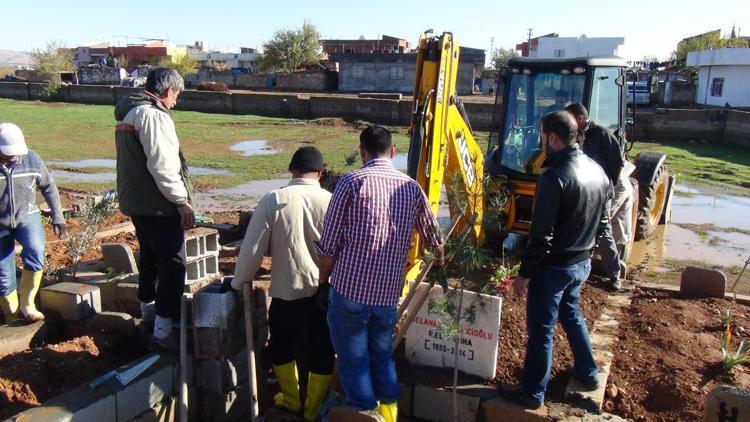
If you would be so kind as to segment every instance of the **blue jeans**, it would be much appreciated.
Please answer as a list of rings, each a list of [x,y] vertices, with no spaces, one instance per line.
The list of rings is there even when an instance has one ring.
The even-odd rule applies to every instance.
[[[393,332],[396,322],[396,306],[371,306],[352,301],[347,299],[331,288],[329,297],[328,320],[331,338],[337,357],[337,367],[348,404],[366,410],[375,409],[378,401],[385,403],[397,402],[399,398],[399,386],[392,351]]]
[[[24,269],[36,272],[43,270],[45,261],[45,235],[39,212],[27,215],[26,220],[13,229],[0,229],[0,296],[7,296],[16,290],[15,240],[19,242],[22,247],[21,257]]]
[[[591,269],[591,261],[587,259],[582,262],[564,267],[547,266],[542,268],[530,279],[527,303],[527,319],[528,341],[522,383],[523,391],[538,401],[543,401],[545,390],[551,373],[553,345],[553,331],[558,319],[566,332],[569,344],[574,357],[574,372],[579,379],[588,380],[598,378],[598,370],[592,352],[586,323],[579,307],[579,297],[582,284],[587,280]]]

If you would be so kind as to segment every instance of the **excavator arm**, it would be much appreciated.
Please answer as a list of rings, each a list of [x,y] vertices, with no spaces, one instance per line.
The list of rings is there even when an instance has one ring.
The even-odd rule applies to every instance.
[[[432,36],[428,31],[420,36],[416,65],[415,81],[410,130],[410,143],[407,169],[409,176],[418,182],[425,192],[433,212],[437,215],[442,196],[443,187],[451,200],[449,204],[451,218],[459,215],[456,231],[469,229],[477,241],[483,242],[482,219],[484,204],[484,156],[477,144],[457,93],[459,58],[460,47],[453,39],[453,34],[446,32],[439,36]],[[423,249],[421,237],[415,232],[406,267],[406,286],[416,279],[423,267]]]

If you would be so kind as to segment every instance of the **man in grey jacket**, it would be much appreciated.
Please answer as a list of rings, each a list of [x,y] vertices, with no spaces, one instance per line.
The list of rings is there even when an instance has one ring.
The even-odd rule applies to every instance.
[[[18,313],[27,322],[43,320],[45,316],[35,308],[35,297],[40,287],[45,260],[45,235],[40,216],[40,211],[36,204],[36,187],[40,188],[44,197],[52,212],[52,222],[54,231],[62,240],[66,235],[66,226],[57,188],[44,163],[36,152],[28,149],[22,132],[19,127],[11,123],[0,123],[0,303],[6,323],[13,321]],[[21,255],[23,266],[21,281],[16,294],[16,275],[15,244],[17,240],[23,248]]]
[[[179,318],[180,299],[184,289],[186,270],[180,254],[184,240],[184,230],[195,226],[193,190],[186,161],[182,153],[170,112],[184,88],[184,80],[174,69],[156,68],[149,72],[144,90],[121,99],[115,108],[117,165],[117,187],[121,211],[132,219],[140,246],[139,279],[139,296],[143,322],[155,322],[150,348],[155,351],[177,351],[178,339],[172,331],[172,322]]]

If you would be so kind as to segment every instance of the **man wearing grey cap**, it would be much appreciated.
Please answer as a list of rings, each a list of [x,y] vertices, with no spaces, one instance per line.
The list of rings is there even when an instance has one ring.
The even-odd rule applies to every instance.
[[[54,232],[62,239],[66,236],[66,226],[57,188],[44,163],[36,152],[28,149],[21,129],[13,123],[0,123],[0,303],[6,323],[13,321],[19,316],[27,322],[43,321],[44,315],[35,308],[35,297],[40,287],[45,260],[45,236],[40,216],[40,211],[36,204],[36,188],[39,187],[51,211]],[[21,281],[16,293],[15,241],[22,245],[21,259],[23,264]]]
[[[252,216],[238,257],[232,286],[239,290],[255,276],[267,251],[271,252],[272,266],[270,293],[272,300],[269,312],[269,348],[273,366],[281,391],[273,398],[276,405],[294,413],[299,412],[303,406],[300,400],[295,354],[295,343],[306,328],[310,371],[304,408],[304,418],[308,421],[316,420],[333,372],[334,356],[325,313],[316,303],[319,276],[318,261],[315,244],[319,241],[325,213],[332,195],[318,184],[324,165],[322,154],[314,147],[302,147],[295,152],[289,165],[293,178],[286,187],[268,193],[261,199]]]

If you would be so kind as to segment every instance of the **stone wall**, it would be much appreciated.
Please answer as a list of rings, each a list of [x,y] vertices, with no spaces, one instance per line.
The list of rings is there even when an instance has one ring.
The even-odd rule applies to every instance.
[[[179,98],[177,109],[205,112],[235,114],[248,114],[272,117],[307,119],[323,117],[337,117],[349,120],[362,120],[380,124],[408,126],[411,116],[411,100],[406,100],[345,97],[337,95],[308,95],[234,92],[228,93],[186,90]],[[642,141],[703,140],[711,142],[723,142],[750,147],[750,112],[719,109],[659,109],[655,112],[638,113],[636,120],[634,138]],[[114,104],[120,99],[133,92],[139,92],[138,88],[84,85],[70,85],[62,87],[65,101],[88,104]],[[31,100],[45,99],[43,84],[34,83],[0,82],[0,98]],[[473,129],[485,131],[491,129],[494,109],[494,103],[464,103]]]
[[[337,72],[319,71],[308,71],[306,72],[299,72],[291,74],[280,74],[276,76],[276,88],[285,90],[307,91],[322,91],[335,90],[337,87]]]
[[[750,112],[732,110],[727,112],[726,126],[724,132],[724,141],[728,143],[746,147],[750,147]]]

